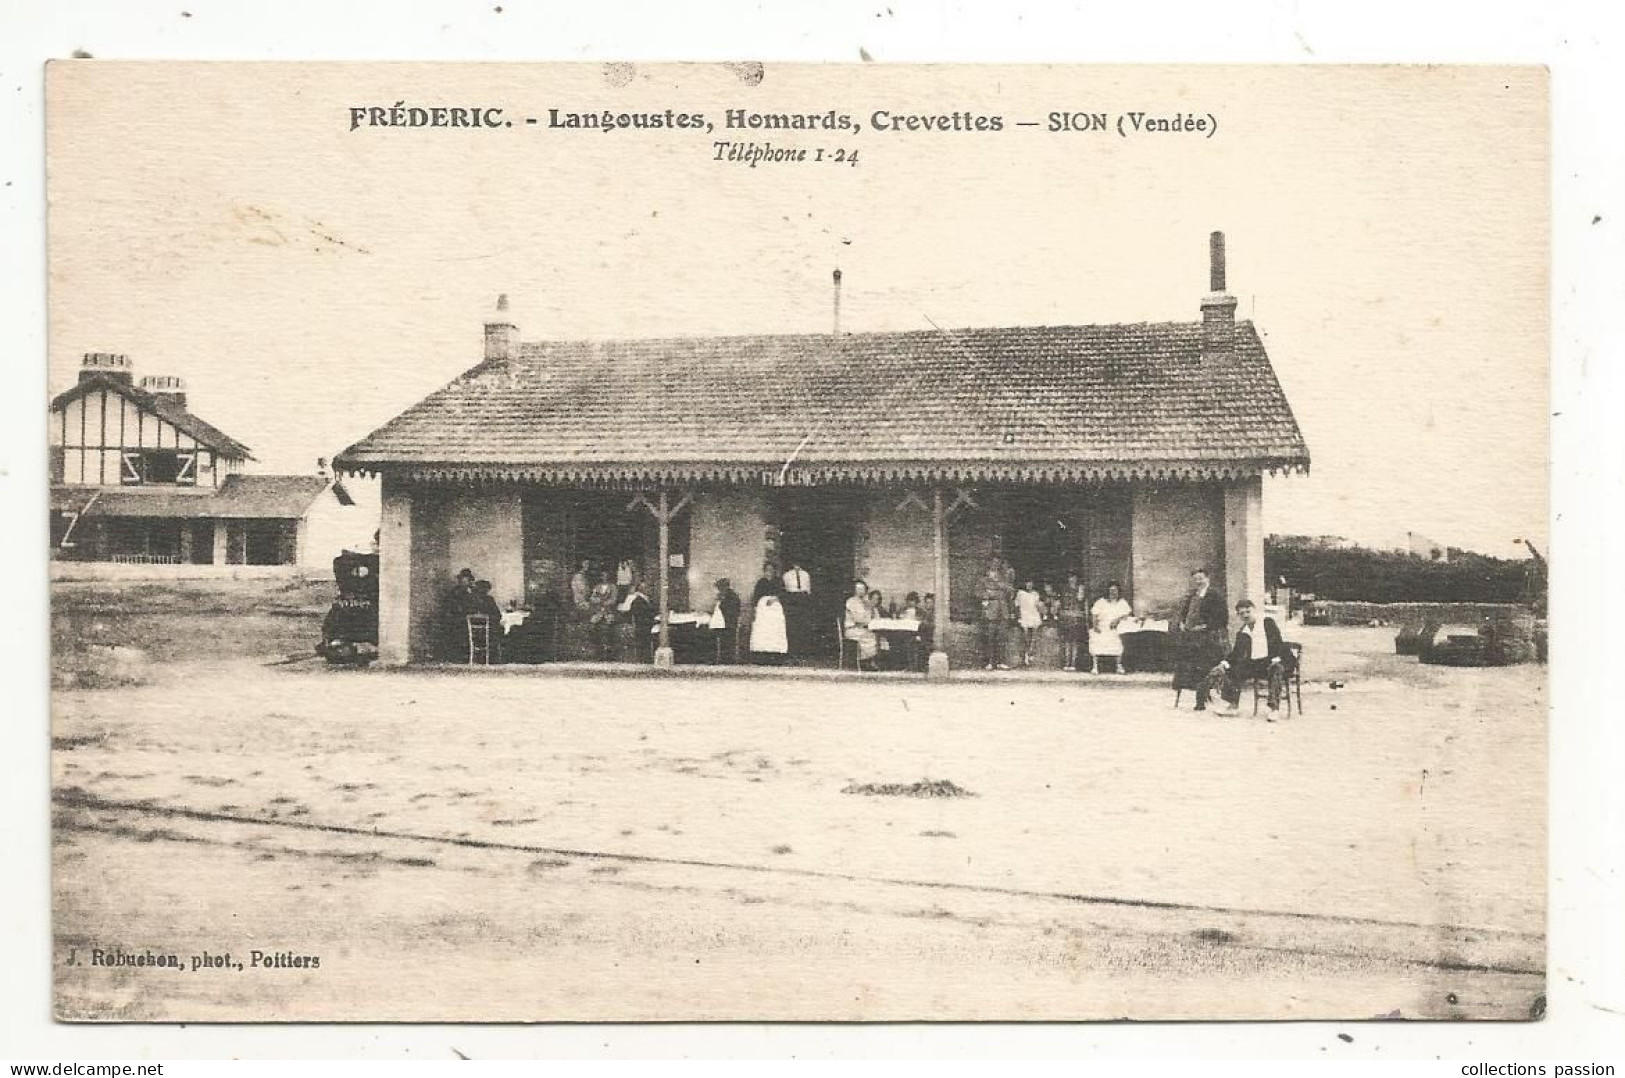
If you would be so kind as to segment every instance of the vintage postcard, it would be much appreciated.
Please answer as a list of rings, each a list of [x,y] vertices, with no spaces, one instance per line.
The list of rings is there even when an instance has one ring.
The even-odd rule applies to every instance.
[[[1548,76],[1540,68],[180,63],[65,62],[47,71],[55,1012],[64,1021],[396,1021],[1536,1019],[1545,1011],[1549,216]]]

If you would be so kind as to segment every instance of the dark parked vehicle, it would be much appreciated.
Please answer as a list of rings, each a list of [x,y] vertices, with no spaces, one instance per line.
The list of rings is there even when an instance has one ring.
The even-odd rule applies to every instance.
[[[1505,666],[1544,660],[1544,631],[1532,613],[1526,610],[1516,610],[1496,613],[1483,619],[1479,625],[1477,633],[1452,633],[1442,642],[1423,648],[1419,654],[1420,661],[1427,664],[1455,666]]]
[[[339,589],[339,595],[324,619],[322,637],[315,650],[331,664],[340,665],[365,665],[377,658],[378,632],[378,597],[379,555],[345,552],[334,559],[334,573]]]
[[[1434,640],[1442,626],[1441,620],[1429,618],[1419,625],[1413,623],[1405,626],[1395,638],[1395,653],[1402,656],[1421,656],[1434,646]]]
[[[1419,658],[1422,663],[1436,665],[1477,667],[1499,664],[1492,663],[1486,651],[1483,638],[1476,634],[1451,634],[1443,642],[1439,642],[1420,652]]]

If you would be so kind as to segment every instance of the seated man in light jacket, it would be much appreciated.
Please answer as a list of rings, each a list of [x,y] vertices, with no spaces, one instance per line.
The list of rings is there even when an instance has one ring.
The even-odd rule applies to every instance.
[[[1209,673],[1199,689],[1199,708],[1203,707],[1214,688],[1218,688],[1226,707],[1216,713],[1222,716],[1236,716],[1239,712],[1239,701],[1242,685],[1253,678],[1266,678],[1268,683],[1268,720],[1274,723],[1279,717],[1279,700],[1294,662],[1291,650],[1284,641],[1276,623],[1272,618],[1261,617],[1252,600],[1242,599],[1234,607],[1242,622],[1230,651]]]

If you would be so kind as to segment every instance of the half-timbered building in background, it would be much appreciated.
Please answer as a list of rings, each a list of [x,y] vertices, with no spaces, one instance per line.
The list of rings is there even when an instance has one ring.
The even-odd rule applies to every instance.
[[[346,487],[329,475],[257,475],[246,470],[254,459],[248,447],[188,411],[184,383],[172,376],[147,376],[136,382],[130,359],[123,354],[86,353],[77,383],[53,399],[49,418],[52,552],[61,559],[156,565],[329,565],[332,557],[367,524]]]

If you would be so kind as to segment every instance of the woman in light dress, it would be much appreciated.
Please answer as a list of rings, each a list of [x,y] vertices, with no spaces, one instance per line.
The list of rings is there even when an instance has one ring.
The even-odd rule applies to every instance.
[[[759,588],[749,638],[749,650],[756,656],[773,656],[770,662],[782,661],[789,651],[785,614],[776,590],[772,588],[764,590]]]
[[[1039,631],[1045,621],[1045,614],[1043,598],[1034,581],[1029,580],[1015,594],[1018,624],[1022,633],[1023,647],[1023,665],[1029,668],[1032,664],[1035,645]]]
[[[1112,658],[1117,672],[1121,674],[1126,672],[1123,665],[1123,642],[1118,630],[1121,621],[1132,616],[1132,607],[1122,596],[1120,584],[1112,582],[1108,587],[1105,595],[1095,601],[1090,610],[1091,626],[1089,637],[1089,646],[1091,654],[1091,674],[1099,674],[1099,660],[1103,657]]]
[[[858,662],[860,671],[864,660],[873,661],[878,653],[878,640],[874,632],[869,628],[872,612],[869,603],[869,592],[865,582],[857,579],[854,583],[852,595],[846,600],[843,617],[843,631],[846,639],[854,641],[858,646]]]

